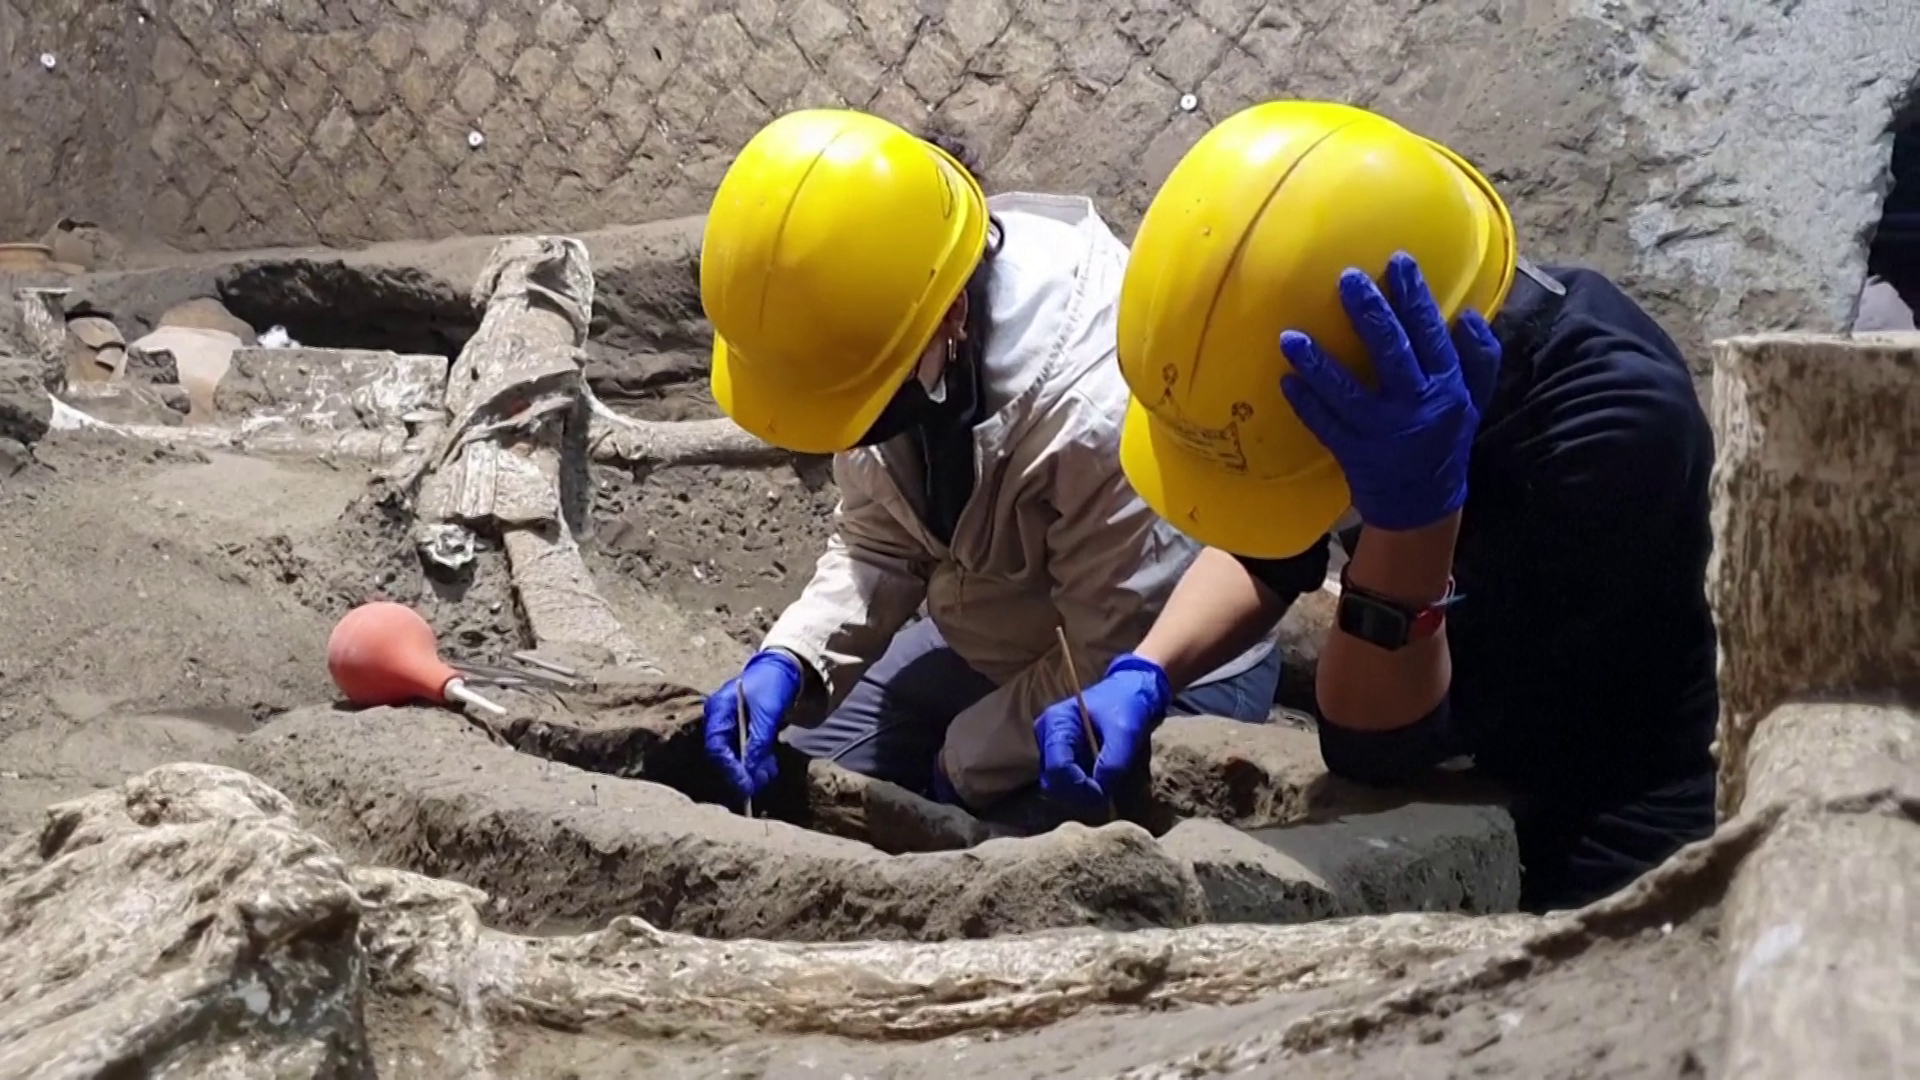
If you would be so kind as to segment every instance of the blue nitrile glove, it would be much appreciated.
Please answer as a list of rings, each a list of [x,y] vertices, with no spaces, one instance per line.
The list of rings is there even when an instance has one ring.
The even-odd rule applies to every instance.
[[[1169,679],[1159,665],[1131,653],[1114,658],[1102,679],[1084,690],[1085,705],[1101,742],[1097,760],[1087,741],[1077,699],[1070,697],[1045,709],[1033,725],[1041,756],[1041,788],[1047,795],[1069,805],[1096,806],[1110,801],[1120,789],[1122,780],[1149,751],[1151,735],[1164,719],[1173,697]],[[1092,763],[1091,778],[1085,768]]]
[[[752,799],[775,777],[774,743],[781,721],[800,696],[805,678],[798,660],[786,652],[778,649],[760,651],[748,660],[741,673],[706,698],[704,709],[704,731],[707,754],[740,796]],[[748,730],[744,762],[740,756],[740,699],[745,698]]]
[[[1390,530],[1410,530],[1440,521],[1461,508],[1466,496],[1470,448],[1500,363],[1501,347],[1484,318],[1474,312],[1463,312],[1450,332],[1413,258],[1401,252],[1388,261],[1385,296],[1361,270],[1346,270],[1338,284],[1343,306],[1374,363],[1379,390],[1370,392],[1302,333],[1284,332],[1279,345],[1295,372],[1282,378],[1282,390],[1301,422],[1327,447],[1345,473],[1354,507],[1367,525]]]

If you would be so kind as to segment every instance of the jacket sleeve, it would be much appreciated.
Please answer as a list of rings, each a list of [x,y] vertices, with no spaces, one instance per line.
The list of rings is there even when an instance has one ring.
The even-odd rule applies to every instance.
[[[1046,545],[1052,598],[1072,651],[1074,668],[1083,687],[1099,680],[1113,658],[1136,647],[1198,549],[1162,521],[1136,494],[1117,465],[1113,438],[1083,430],[1064,442],[1053,456],[1048,503],[1052,514]],[[1038,753],[1031,726],[1042,709],[1074,693],[1057,648],[1046,653],[957,717],[949,734],[967,731],[970,741],[989,736],[1006,748],[1006,768],[975,771],[959,793],[976,804],[1011,791],[1038,776]],[[1102,403],[1083,401],[1077,407],[1096,410]]]
[[[807,586],[770,629],[761,648],[781,648],[794,654],[817,675],[826,694],[805,695],[790,720],[803,725],[816,723],[843,699],[868,666],[878,659],[925,598],[932,556],[874,496],[872,469],[884,467],[843,453],[835,457],[832,471],[841,496],[834,517],[834,530]]]

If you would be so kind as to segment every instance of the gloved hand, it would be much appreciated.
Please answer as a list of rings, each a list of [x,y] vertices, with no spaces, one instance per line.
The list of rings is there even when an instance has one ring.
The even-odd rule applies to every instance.
[[[804,680],[801,665],[791,654],[778,649],[760,651],[748,660],[740,674],[706,698],[704,708],[704,734],[707,754],[742,798],[753,798],[774,778],[776,767],[772,749],[781,721],[800,696]],[[740,701],[745,698],[748,728],[744,761],[740,756]]]
[[[1083,691],[1087,709],[1101,742],[1097,762],[1087,740],[1077,701],[1072,696],[1045,709],[1033,725],[1041,757],[1041,787],[1045,794],[1071,806],[1096,806],[1113,800],[1127,774],[1148,753],[1151,735],[1163,720],[1173,698],[1169,678],[1157,664],[1132,654],[1122,654],[1111,663],[1102,679]],[[1085,768],[1091,762],[1091,778]]]
[[[1282,390],[1303,424],[1327,447],[1344,472],[1355,508],[1366,525],[1389,530],[1410,530],[1437,522],[1460,509],[1465,502],[1470,448],[1499,366],[1501,349],[1485,319],[1475,312],[1463,312],[1450,332],[1413,258],[1401,252],[1390,259],[1385,276],[1389,293],[1385,296],[1362,271],[1349,269],[1338,282],[1342,303],[1376,370],[1379,390],[1369,391],[1303,333],[1284,332],[1279,345],[1295,372],[1282,378]]]

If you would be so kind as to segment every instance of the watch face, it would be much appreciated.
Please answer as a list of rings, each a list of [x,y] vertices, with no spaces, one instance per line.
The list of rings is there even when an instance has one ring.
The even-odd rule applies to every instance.
[[[1410,621],[1404,613],[1359,594],[1348,592],[1342,595],[1337,614],[1338,627],[1349,635],[1384,648],[1399,648],[1407,642]]]

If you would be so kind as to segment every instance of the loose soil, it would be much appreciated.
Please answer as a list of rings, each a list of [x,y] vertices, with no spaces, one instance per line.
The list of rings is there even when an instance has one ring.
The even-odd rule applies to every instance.
[[[119,782],[132,773],[171,761],[215,759],[240,733],[281,712],[334,699],[323,663],[331,623],[356,603],[384,597],[415,605],[435,626],[447,652],[483,661],[524,645],[502,554],[485,552],[460,579],[432,581],[419,570],[400,515],[372,500],[364,468],[160,449],[98,434],[58,433],[35,446],[35,461],[0,487],[0,743],[0,838],[29,826],[49,803]],[[665,472],[641,480],[603,469],[602,503],[621,507],[604,539],[610,550],[590,554],[595,574],[626,627],[673,673],[704,690],[735,670],[756,627],[788,601],[804,579],[830,499],[792,472]]]

